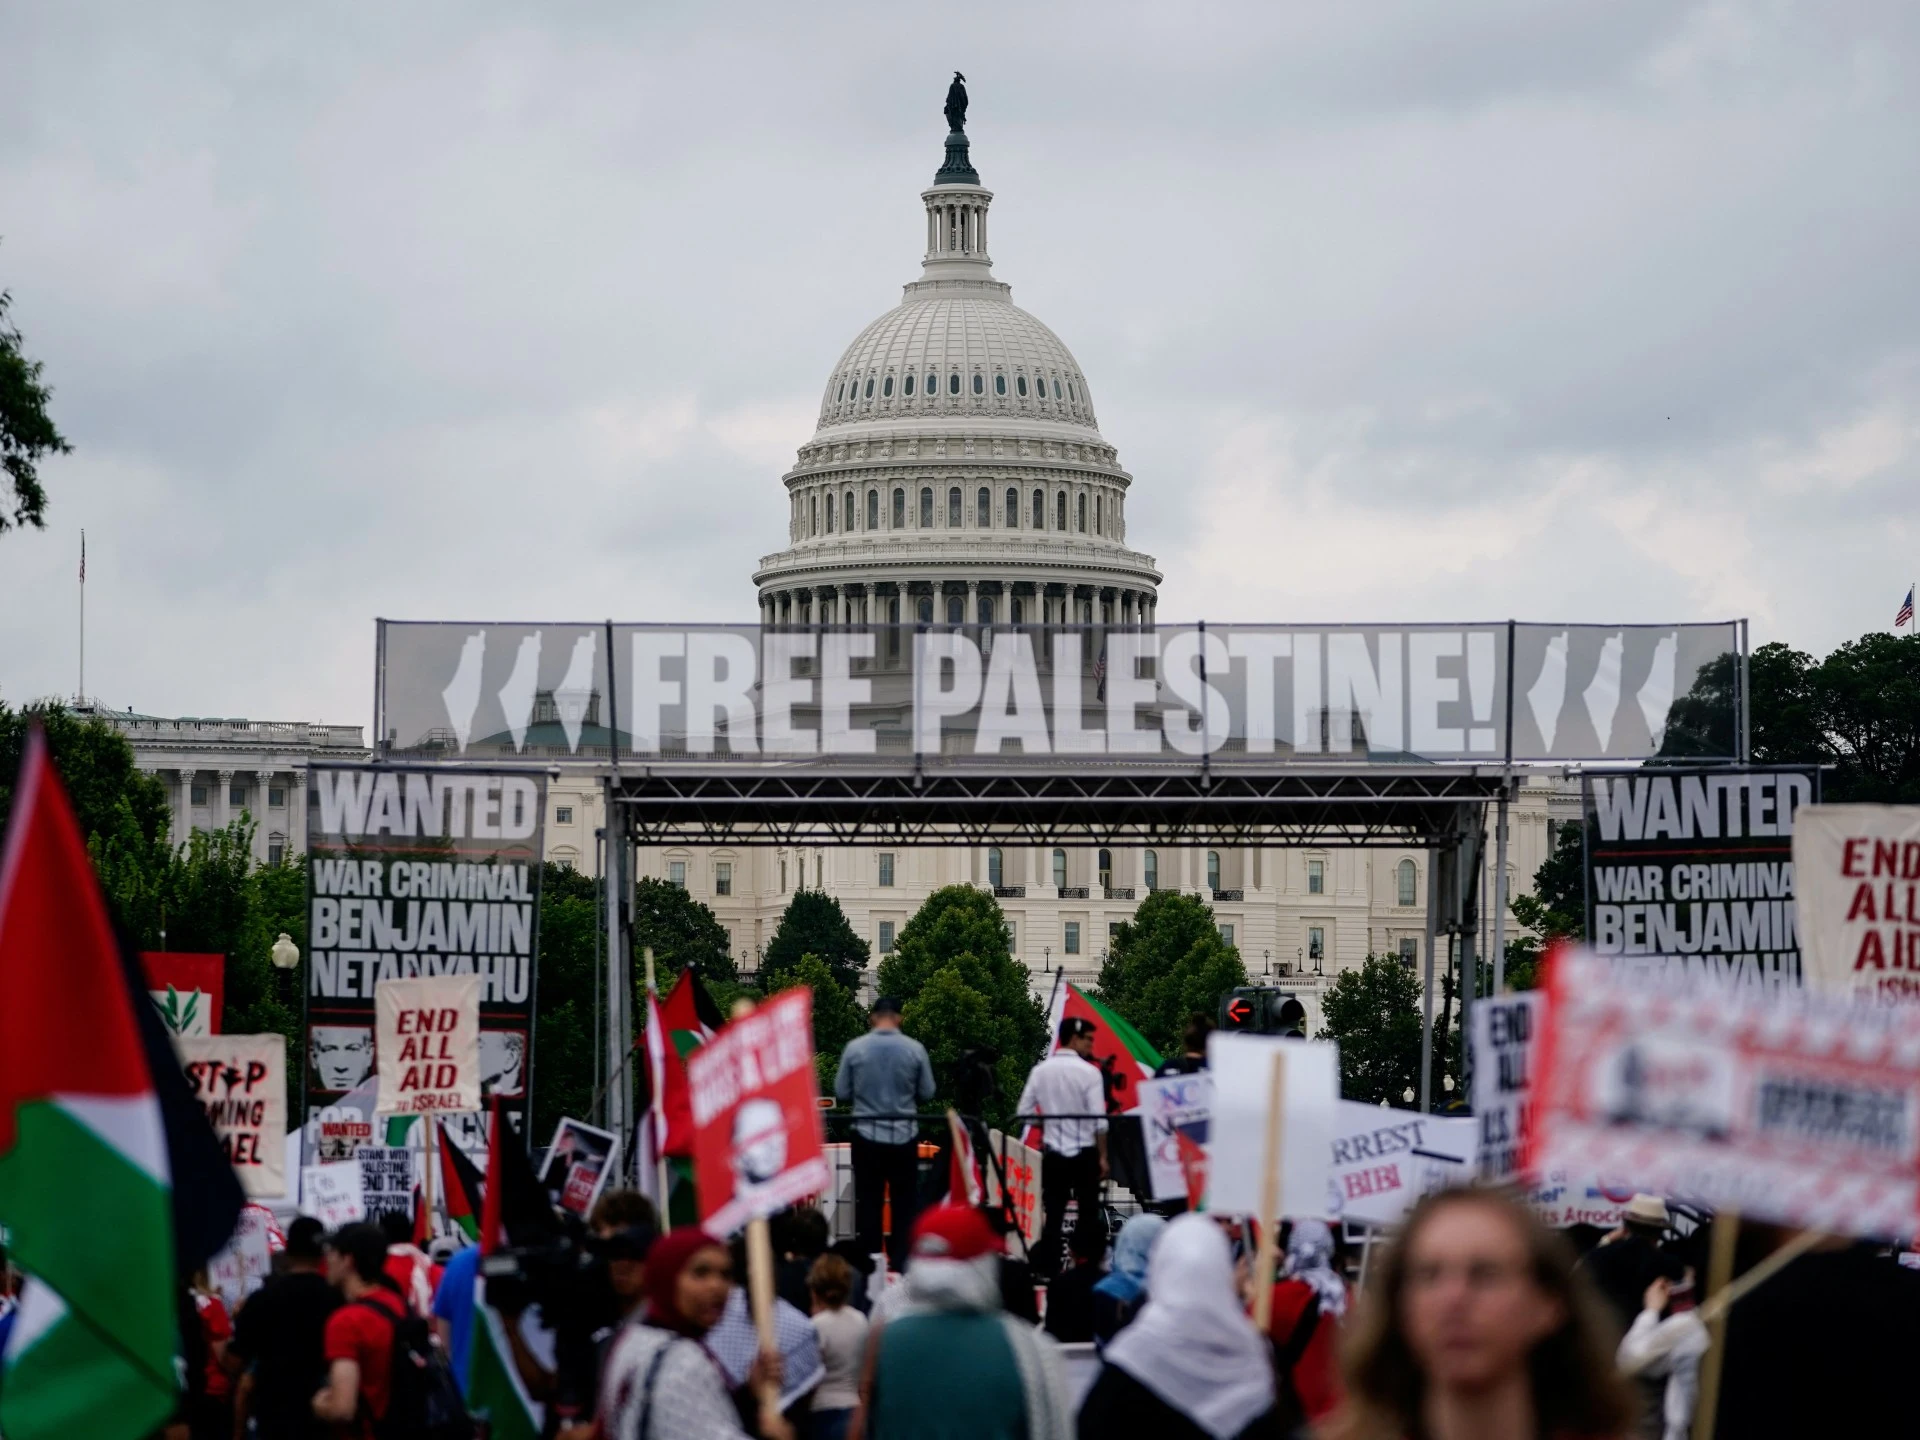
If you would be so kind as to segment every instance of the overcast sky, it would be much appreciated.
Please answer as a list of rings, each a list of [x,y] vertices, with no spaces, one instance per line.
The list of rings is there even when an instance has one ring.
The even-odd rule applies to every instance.
[[[1328,3],[908,5],[95,5],[28,1],[0,8],[0,276],[75,453],[45,466],[49,529],[0,537],[0,700],[74,691],[78,532],[88,532],[88,691],[148,713],[367,722],[374,618],[753,620],[755,562],[785,543],[780,484],[841,348],[916,275],[949,72],[969,76],[974,163],[992,190],[995,273],[1075,351],[1134,487],[1128,536],[1164,569],[1163,619],[1652,621],[1751,615],[1756,635],[1819,651],[1889,622],[1920,565],[1920,6],[1887,3]]]

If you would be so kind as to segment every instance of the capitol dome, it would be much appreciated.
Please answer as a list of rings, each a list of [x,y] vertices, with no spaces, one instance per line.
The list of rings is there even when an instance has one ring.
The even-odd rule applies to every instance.
[[[815,432],[783,479],[789,498],[789,549],[764,557],[756,575],[763,623],[1146,623],[1152,619],[1160,576],[1151,557],[1126,547],[1126,496],[1133,481],[1098,428],[1089,387],[1075,357],[1051,329],[1011,301],[1011,287],[993,276],[987,245],[990,200],[971,165],[963,129],[947,137],[946,161],[921,196],[927,222],[921,277],[906,284],[901,302],[866,326],[850,343],[826,381]]]

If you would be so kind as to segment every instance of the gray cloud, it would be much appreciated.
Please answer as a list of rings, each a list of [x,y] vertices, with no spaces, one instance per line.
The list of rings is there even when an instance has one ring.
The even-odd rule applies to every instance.
[[[821,382],[842,347],[913,275],[947,71],[970,75],[976,162],[995,192],[996,269],[1081,358],[1108,434],[1137,478],[1129,534],[1169,572],[1162,614],[1238,618],[1524,617],[1631,620],[1751,613],[1758,633],[1818,649],[1887,622],[1915,567],[1916,350],[1915,13],[1902,4],[1507,4],[1472,6],[987,6],[966,23],[897,7],[452,6],[270,13],[239,7],[15,7],[0,16],[0,269],[77,453],[49,468],[53,530],[0,541],[0,696],[72,690],[76,531],[89,531],[89,689],[148,711],[365,719],[374,615],[750,619],[749,571],[785,534],[777,477],[810,430]]]

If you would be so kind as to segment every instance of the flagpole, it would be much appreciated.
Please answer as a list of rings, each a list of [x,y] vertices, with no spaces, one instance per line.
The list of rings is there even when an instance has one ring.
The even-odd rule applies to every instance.
[[[84,706],[86,693],[84,680],[85,662],[85,607],[84,603],[86,571],[85,533],[82,528],[79,574],[79,685],[76,701],[77,707]]]

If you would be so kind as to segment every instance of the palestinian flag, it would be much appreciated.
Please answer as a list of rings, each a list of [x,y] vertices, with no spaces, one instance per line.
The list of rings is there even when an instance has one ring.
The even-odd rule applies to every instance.
[[[479,1170],[449,1135],[445,1127],[437,1127],[442,1186],[440,1194],[446,1217],[471,1242],[479,1242],[482,1211],[483,1182]]]
[[[1050,1042],[1056,1045],[1060,1026],[1069,1017],[1090,1021],[1094,1028],[1093,1062],[1101,1067],[1106,1076],[1109,1111],[1123,1112],[1134,1109],[1138,1103],[1135,1086],[1140,1079],[1151,1078],[1162,1062],[1162,1057],[1133,1026],[1118,1014],[1068,981],[1057,985],[1048,1019]]]
[[[644,1093],[640,1098],[641,1108],[649,1113],[651,1132],[643,1149],[657,1156],[691,1157],[693,1141],[693,1128],[685,1058],[709,1041],[724,1023],[717,1006],[692,966],[682,971],[664,1000],[650,993],[647,998],[647,1020],[642,1040],[646,1049],[646,1063],[642,1068]]]
[[[80,831],[38,729],[28,739],[0,863],[0,1144],[0,1222],[8,1231],[13,1260],[31,1276],[0,1372],[0,1430],[11,1440],[47,1440],[84,1435],[96,1440],[137,1440],[162,1426],[176,1406],[179,1282],[225,1245],[246,1199],[181,1071],[134,951],[118,937],[94,878]]]
[[[982,1184],[979,1164],[968,1127],[955,1110],[949,1108],[947,1112],[950,1139],[949,1190],[947,1200],[948,1205],[978,1207],[985,1202],[985,1190]]]
[[[510,1121],[501,1113],[499,1100],[495,1096],[483,1202],[477,1231],[483,1257],[475,1281],[475,1321],[466,1387],[467,1406],[477,1420],[485,1419],[491,1440],[538,1440],[543,1421],[513,1362],[503,1317],[486,1303],[486,1260],[507,1246],[536,1246],[559,1235],[559,1224]]]

